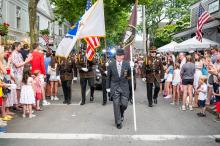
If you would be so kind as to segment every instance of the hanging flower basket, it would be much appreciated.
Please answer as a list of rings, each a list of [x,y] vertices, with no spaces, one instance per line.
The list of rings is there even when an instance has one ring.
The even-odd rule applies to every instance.
[[[0,35],[3,36],[7,35],[8,34],[8,30],[9,24],[7,23],[2,23],[4,24],[0,24]]]
[[[40,34],[43,35],[49,35],[49,33],[50,33],[48,29],[43,29],[45,30],[40,30]]]

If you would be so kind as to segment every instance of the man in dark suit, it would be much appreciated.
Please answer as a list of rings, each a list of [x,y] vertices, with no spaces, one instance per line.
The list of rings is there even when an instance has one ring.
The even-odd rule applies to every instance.
[[[152,49],[149,56],[146,57],[144,62],[143,65],[142,80],[145,81],[146,81],[147,91],[147,95],[149,106],[150,107],[152,107],[154,101],[154,104],[157,104],[157,100],[158,94],[160,90],[160,82],[164,75],[164,71],[162,63],[160,59],[156,57],[156,49]],[[153,84],[154,86],[154,92],[153,91]],[[153,92],[154,94],[153,96]],[[153,101],[152,99],[153,97]]]
[[[124,119],[124,112],[127,108],[128,104],[129,92],[129,79],[131,75],[131,70],[130,66],[128,62],[124,61],[124,50],[122,49],[118,49],[116,52],[116,60],[112,61],[109,65],[107,71],[107,77],[106,86],[107,92],[110,92],[110,96],[112,97],[113,101],[114,114],[116,127],[119,129],[123,128],[122,127],[122,122]]]

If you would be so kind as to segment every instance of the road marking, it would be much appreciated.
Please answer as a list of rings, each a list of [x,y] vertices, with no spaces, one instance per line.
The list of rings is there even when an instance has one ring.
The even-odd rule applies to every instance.
[[[67,105],[68,104],[64,104],[58,103],[57,104],[55,103],[53,104],[48,105],[51,106],[49,105],[56,106],[67,106],[71,105],[72,106],[76,106],[81,105],[79,103],[75,103]]]
[[[68,134],[50,133],[0,133],[0,139],[48,139],[67,140],[87,140],[91,139],[96,140],[122,140],[147,141],[157,141],[176,140],[195,139],[211,139],[220,138],[220,135],[118,135],[98,134]]]
[[[90,90],[89,88],[86,92],[86,95],[87,97],[90,92]]]
[[[51,104],[49,105],[58,106],[66,106],[66,104],[62,104],[58,103],[59,104],[53,103],[55,104]],[[68,104],[73,106],[80,105],[81,101],[78,103]],[[88,90],[86,91],[86,95],[87,97],[90,92],[90,90]]]

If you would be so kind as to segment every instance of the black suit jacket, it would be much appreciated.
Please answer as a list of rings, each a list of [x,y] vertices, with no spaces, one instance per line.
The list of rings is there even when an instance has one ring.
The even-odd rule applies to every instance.
[[[106,89],[111,89],[111,96],[114,96],[115,91],[120,87],[124,96],[129,97],[129,92],[130,94],[129,87],[129,81],[131,74],[131,69],[129,63],[125,61],[123,61],[121,70],[121,74],[120,78],[118,72],[116,62],[115,60],[111,62],[107,69],[108,70],[107,77],[106,85]]]

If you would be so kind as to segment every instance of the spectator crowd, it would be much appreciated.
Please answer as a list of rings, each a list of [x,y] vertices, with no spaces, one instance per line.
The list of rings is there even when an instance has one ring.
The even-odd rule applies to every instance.
[[[59,100],[57,95],[58,91],[58,87],[61,83],[60,78],[57,71],[58,69],[58,61],[54,54],[54,53],[51,49],[43,50],[39,44],[35,43],[32,47],[32,52],[27,44],[23,44],[20,42],[16,42],[11,45],[2,47],[1,45],[0,50],[0,112],[1,115],[0,120],[0,126],[6,126],[8,121],[12,120],[14,116],[20,112],[23,118],[31,118],[35,117],[34,111],[43,111],[42,106],[51,105],[46,99],[47,96],[49,96],[51,100]]]

